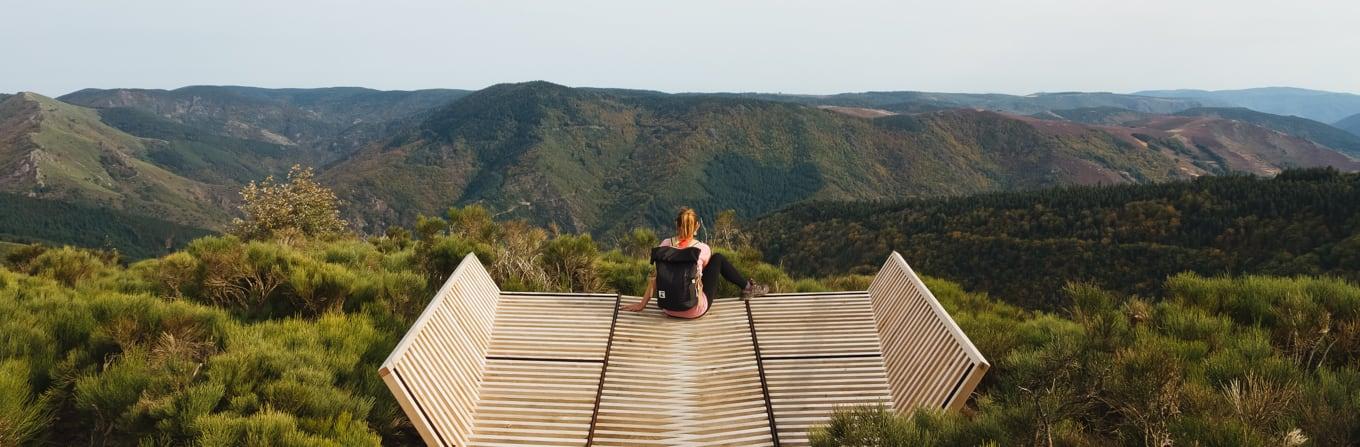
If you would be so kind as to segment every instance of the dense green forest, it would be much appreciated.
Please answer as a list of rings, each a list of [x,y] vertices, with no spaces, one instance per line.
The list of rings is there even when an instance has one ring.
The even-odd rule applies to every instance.
[[[801,275],[823,275],[848,271],[863,273],[875,270],[890,251],[897,250],[918,270],[957,281],[970,290],[985,291],[1000,299],[1031,309],[1058,309],[1066,303],[1058,291],[1069,281],[1086,281],[1121,292],[1155,296],[1165,291],[1166,277],[1185,271],[1201,274],[1331,275],[1360,281],[1360,174],[1343,174],[1329,169],[1289,170],[1271,179],[1248,176],[1204,177],[1193,181],[1156,184],[1061,188],[1031,192],[988,194],[961,198],[918,200],[895,203],[820,203],[793,207],[760,219],[752,230],[767,259]]]
[[[207,230],[122,212],[106,208],[0,193],[0,241],[15,243],[40,243],[58,245],[68,244],[78,246],[114,250],[132,259],[142,259],[168,253],[194,239],[212,233]]]

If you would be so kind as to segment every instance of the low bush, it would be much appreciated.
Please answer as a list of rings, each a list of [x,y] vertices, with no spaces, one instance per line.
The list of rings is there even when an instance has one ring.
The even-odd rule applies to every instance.
[[[926,282],[993,366],[963,413],[943,414],[928,410],[899,415],[881,407],[844,408],[813,436],[814,446],[888,445],[1257,445],[1262,446],[1355,445],[1360,439],[1360,356],[1344,347],[1340,328],[1354,323],[1354,299],[1360,287],[1336,279],[1260,277],[1210,278],[1182,273],[1167,280],[1168,295],[1154,305],[1138,297],[1121,295],[1083,284],[1071,284],[1064,292],[1070,303],[1060,315],[1019,309],[934,279]]]

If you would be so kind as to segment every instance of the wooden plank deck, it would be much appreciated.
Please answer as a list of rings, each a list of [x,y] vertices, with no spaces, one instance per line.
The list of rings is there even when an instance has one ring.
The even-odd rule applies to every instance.
[[[750,312],[759,341],[774,418],[781,444],[787,446],[808,446],[808,429],[826,421],[837,406],[860,404],[883,404],[891,406],[892,398],[881,356],[881,350],[869,293],[859,292],[772,295],[749,301]]]
[[[858,356],[852,357],[805,360],[765,360],[765,369],[777,427],[782,446],[809,446],[808,431],[813,426],[825,423],[835,408],[850,405],[870,405],[883,404],[891,407],[892,398],[881,359],[876,356]]]
[[[988,366],[971,344],[896,253],[868,291],[770,295],[747,301],[720,298],[700,320],[670,319],[653,306],[639,313],[617,311],[618,302],[637,298],[606,294],[501,293],[472,256],[465,260],[379,371],[427,444],[442,446],[804,446],[810,428],[826,421],[833,409],[843,405],[881,404],[904,411],[919,406],[954,409],[966,399]]]
[[[620,314],[603,383],[603,389],[592,444],[596,446],[664,446],[773,445],[764,395],[744,303],[739,300],[717,300],[704,317],[694,320],[685,320],[668,317],[654,307],[638,313],[624,312]]]

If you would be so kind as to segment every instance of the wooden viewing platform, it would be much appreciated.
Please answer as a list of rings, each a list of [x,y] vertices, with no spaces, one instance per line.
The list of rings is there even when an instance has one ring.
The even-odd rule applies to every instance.
[[[473,255],[466,257],[378,371],[426,443],[435,446],[807,446],[808,429],[826,421],[836,406],[881,403],[902,412],[921,407],[956,409],[964,403],[990,366],[898,253],[894,252],[866,291],[766,295],[752,300],[717,299],[705,317],[696,320],[670,319],[653,306],[639,313],[616,310],[623,297],[618,295],[502,292]]]

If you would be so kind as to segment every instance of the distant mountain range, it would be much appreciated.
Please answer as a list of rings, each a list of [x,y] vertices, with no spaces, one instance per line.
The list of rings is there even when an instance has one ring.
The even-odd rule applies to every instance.
[[[1360,113],[1341,119],[1334,124],[1335,127],[1345,130],[1354,135],[1360,136]]]
[[[1254,125],[1290,136],[1305,139],[1354,157],[1360,157],[1360,135],[1353,134],[1336,127],[1300,117],[1275,115],[1238,107],[1230,108],[1209,108],[1205,107],[1186,109],[1167,115],[1158,115],[1111,107],[1097,107],[1044,112],[1032,115],[1037,118],[1064,120],[1099,126],[1140,127],[1156,126],[1158,122],[1166,123],[1169,116],[1235,121]]]
[[[1023,96],[1000,94],[982,94],[893,91],[879,92],[848,93],[832,95],[797,95],[750,93],[721,94],[747,98],[799,103],[813,105],[871,108],[901,113],[911,113],[960,108],[980,109],[1019,114],[1030,114],[1056,110],[1102,107],[1111,107],[1149,113],[1171,113],[1191,108],[1209,106],[1226,105],[1213,100],[1169,98],[1097,92],[1075,92],[1039,93]]]
[[[663,225],[678,205],[693,205],[706,215],[729,207],[751,217],[807,200],[875,200],[958,195],[1079,184],[1156,182],[1235,172],[1271,175],[1287,167],[1333,166],[1346,171],[1360,170],[1360,137],[1316,121],[1233,107],[1218,98],[1181,98],[1103,93],[1056,93],[1025,96],[912,92],[877,92],[819,96],[746,93],[670,94],[653,91],[566,87],[545,82],[498,85],[474,92],[460,90],[380,91],[356,88],[266,89],[243,87],[189,87],[173,90],[84,90],[54,99],[30,93],[0,96],[0,193],[111,210],[192,227],[222,230],[233,211],[241,184],[284,171],[295,162],[319,167],[321,178],[346,200],[345,216],[366,232],[412,222],[417,213],[436,214],[455,204],[483,203],[498,214],[605,236],[637,225]]]
[[[1135,92],[1139,95],[1216,102],[1222,105],[1244,107],[1263,112],[1280,115],[1291,115],[1326,123],[1334,123],[1344,118],[1360,113],[1360,95],[1285,87],[1252,88],[1251,89],[1210,91],[1202,90],[1155,90]]]

